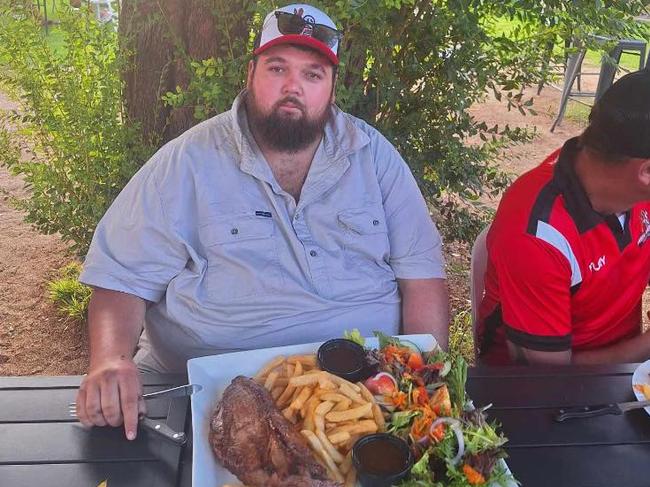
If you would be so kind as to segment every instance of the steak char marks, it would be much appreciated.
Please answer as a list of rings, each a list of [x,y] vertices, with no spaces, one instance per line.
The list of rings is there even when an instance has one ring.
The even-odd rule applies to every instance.
[[[268,391],[254,380],[238,375],[226,389],[221,400],[217,406],[210,422],[210,442],[217,460],[249,487],[340,487],[340,483],[328,479],[325,469],[316,460],[303,437],[295,428],[276,408]]]

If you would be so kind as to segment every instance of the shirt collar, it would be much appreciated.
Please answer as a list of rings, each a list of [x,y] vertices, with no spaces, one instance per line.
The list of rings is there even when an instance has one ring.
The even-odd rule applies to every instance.
[[[575,223],[581,234],[593,228],[601,223],[605,220],[604,216],[594,210],[589,200],[585,190],[575,171],[575,162],[580,149],[577,137],[568,140],[561,149],[554,171],[553,182],[562,194],[564,198],[565,207]]]
[[[268,180],[272,180],[272,174],[249,128],[245,106],[246,90],[242,90],[235,99],[230,112],[232,128],[240,156],[240,167],[242,171],[250,173]],[[358,151],[371,141],[364,131],[355,125],[347,115],[336,106],[331,105],[332,117],[325,128],[322,148],[330,162],[337,161]]]

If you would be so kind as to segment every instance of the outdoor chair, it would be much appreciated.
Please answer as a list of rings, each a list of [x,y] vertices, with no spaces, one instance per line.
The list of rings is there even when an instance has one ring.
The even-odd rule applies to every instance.
[[[471,253],[470,280],[471,316],[472,322],[475,356],[477,349],[477,336],[478,314],[479,307],[483,298],[485,286],[484,280],[487,267],[488,254],[487,250],[486,239],[490,227],[489,225],[481,231],[477,237],[472,247]]]
[[[568,56],[564,77],[563,87],[558,112],[550,130],[552,133],[563,118],[570,97],[594,97],[594,102],[598,101],[604,92],[612,85],[622,53],[638,54],[639,58],[639,69],[643,69],[646,63],[646,40],[622,39],[617,44],[608,55],[603,56],[599,73],[581,73],[582,65],[586,52],[586,48],[581,47],[575,52]],[[599,75],[596,92],[585,92],[580,90],[580,77],[592,74]],[[597,40],[604,43],[612,40],[604,36],[593,36]],[[578,91],[572,91],[575,81],[578,80]]]

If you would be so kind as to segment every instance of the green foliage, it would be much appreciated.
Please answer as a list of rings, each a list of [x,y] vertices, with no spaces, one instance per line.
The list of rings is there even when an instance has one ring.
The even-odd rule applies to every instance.
[[[78,279],[82,268],[80,264],[73,262],[60,269],[58,278],[48,284],[49,294],[50,299],[61,313],[77,321],[85,321],[89,301],[92,293],[91,288],[80,283]]]
[[[610,0],[604,9],[592,0],[561,1],[517,0],[432,0],[337,0],[312,2],[328,12],[345,31],[340,52],[341,63],[337,91],[337,103],[345,110],[368,121],[390,139],[410,165],[447,238],[471,241],[485,224],[490,212],[480,203],[485,197],[498,195],[510,180],[493,165],[497,155],[512,144],[530,141],[534,135],[530,131],[501,126],[490,127],[470,114],[469,108],[491,92],[510,109],[526,114],[534,112],[532,99],[524,99],[521,88],[547,81],[553,76],[553,67],[564,59],[564,40],[573,39],[572,43],[605,50],[610,44],[596,41],[592,34],[609,34],[612,38],[644,34],[629,18],[640,11],[641,1]],[[244,84],[244,62],[252,49],[251,32],[258,31],[263,15],[280,4],[267,0],[240,0],[227,9],[223,1],[215,19],[228,42],[228,47],[219,58],[191,63],[194,77],[188,89],[167,94],[166,101],[174,106],[192,106],[198,119],[206,118],[224,109]],[[234,37],[228,19],[233,16],[252,27],[250,31]]]
[[[452,319],[449,332],[449,353],[453,356],[461,356],[470,364],[474,364],[474,344],[473,329],[471,317],[471,311],[469,309],[459,311]]]
[[[35,160],[19,160],[7,156],[8,152],[0,151],[0,164],[6,165],[15,175],[22,175],[31,194],[28,198],[20,201],[19,206],[27,212],[27,220],[44,233],[59,233],[77,254],[84,256],[97,223],[117,194],[152,151],[140,141],[137,129],[124,120],[117,37],[113,27],[96,23],[85,9],[74,13],[59,7],[60,28],[65,48],[55,52],[48,46],[29,1],[19,0],[5,1],[0,6],[0,57],[8,67],[0,72],[0,80],[11,87],[19,95],[24,111],[22,115],[12,114],[5,115],[11,124],[22,128],[21,135],[27,137],[34,148],[36,156]],[[16,136],[10,140],[5,136],[4,143],[16,149],[19,142]]]

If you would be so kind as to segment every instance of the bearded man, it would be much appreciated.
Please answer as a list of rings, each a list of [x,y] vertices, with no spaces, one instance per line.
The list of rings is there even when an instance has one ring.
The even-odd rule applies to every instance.
[[[248,72],[246,89],[235,99],[232,109],[196,126],[160,149],[127,184],[98,225],[80,279],[94,290],[89,310],[90,368],[77,397],[77,414],[84,425],[124,425],[128,439],[135,438],[138,413],[144,411],[139,371],[182,372],[189,358],[211,354],[320,341],[341,336],[345,329],[357,328],[366,336],[377,330],[387,333],[432,333],[444,348],[448,339],[448,302],[440,238],[412,174],[393,146],[368,124],[339,110],[333,103],[341,33],[326,14],[308,5],[291,5],[270,13],[265,19]]]

